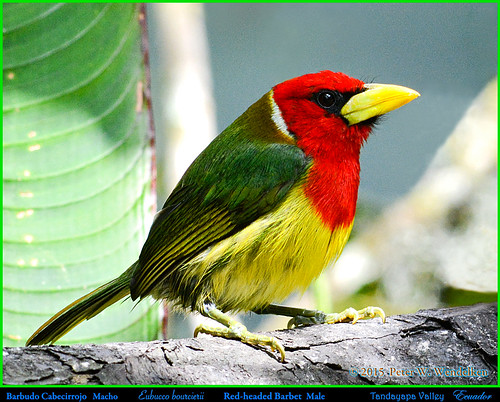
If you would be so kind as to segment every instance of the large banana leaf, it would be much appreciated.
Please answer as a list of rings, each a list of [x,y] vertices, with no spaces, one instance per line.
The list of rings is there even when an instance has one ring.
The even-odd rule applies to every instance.
[[[3,5],[3,195],[4,244],[3,297],[3,325],[4,345],[20,345],[48,318],[70,302],[123,272],[137,257],[151,222],[154,200],[151,194],[151,153],[148,111],[140,100],[144,71],[138,7],[132,4],[81,4],[23,3]],[[154,338],[157,332],[157,310],[145,301],[134,307],[129,300],[112,307],[95,318],[83,324],[62,338],[65,343],[143,340]]]

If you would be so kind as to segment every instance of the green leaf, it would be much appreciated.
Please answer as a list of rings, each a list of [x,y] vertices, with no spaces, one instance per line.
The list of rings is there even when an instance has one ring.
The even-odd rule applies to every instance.
[[[77,298],[120,274],[136,260],[152,220],[154,200],[151,194],[151,150],[148,112],[140,101],[144,72],[138,8],[133,4],[74,4],[23,3],[3,5],[3,195],[4,244],[3,309],[4,346],[21,345],[48,318]],[[110,308],[63,337],[63,343],[149,340],[156,336],[158,329],[157,309],[147,301],[136,305],[127,300]]]

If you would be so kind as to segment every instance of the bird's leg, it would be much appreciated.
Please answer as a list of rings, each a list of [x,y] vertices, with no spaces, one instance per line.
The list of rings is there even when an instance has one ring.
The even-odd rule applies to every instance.
[[[355,323],[361,319],[367,319],[374,318],[378,316],[385,322],[385,313],[381,308],[369,306],[361,310],[356,310],[353,308],[349,308],[339,313],[325,314],[323,311],[303,309],[279,305],[271,304],[269,306],[254,312],[260,314],[272,314],[293,317],[288,323],[288,328],[326,323],[331,324],[342,322],[350,322]]]
[[[218,327],[201,324],[195,329],[194,334],[195,338],[200,333],[204,333],[216,336],[234,339],[238,339],[245,343],[252,345],[256,345],[269,346],[272,351],[278,350],[283,363],[285,359],[285,352],[283,347],[279,341],[276,338],[249,332],[245,326],[216,308],[214,304],[210,303],[204,303],[203,308],[203,315],[209,317],[225,326],[226,327]]]
[[[326,314],[321,311],[317,310],[311,310],[292,307],[274,304],[271,304],[266,307],[260,310],[253,311],[258,314],[267,314],[280,315],[284,316],[293,317],[288,324],[288,328],[290,328],[294,325],[299,326],[295,323],[291,322],[295,320],[300,320],[300,325],[311,325],[324,323],[325,321]]]

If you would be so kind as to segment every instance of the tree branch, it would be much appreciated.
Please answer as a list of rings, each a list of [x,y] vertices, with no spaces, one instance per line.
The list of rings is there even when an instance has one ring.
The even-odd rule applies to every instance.
[[[265,348],[249,346],[240,342],[203,335],[197,338],[148,342],[116,343],[101,345],[48,346],[4,348],[3,368],[4,384],[263,384],[452,384],[459,385],[471,384],[484,385],[497,383],[497,303],[421,311],[414,314],[391,316],[384,325],[378,320],[369,320],[351,324],[321,325],[272,332],[286,348],[286,363],[280,363],[276,354]]]

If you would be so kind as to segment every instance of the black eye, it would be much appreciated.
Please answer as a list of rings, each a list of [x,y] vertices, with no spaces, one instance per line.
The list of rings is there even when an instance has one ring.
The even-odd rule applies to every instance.
[[[342,94],[336,91],[328,90],[321,90],[313,95],[313,102],[319,106],[324,109],[329,113],[335,114],[339,114],[341,109],[346,102],[346,100]]]
[[[326,109],[332,107],[335,102],[336,98],[333,92],[331,91],[323,91],[317,94],[317,104],[321,107]]]

